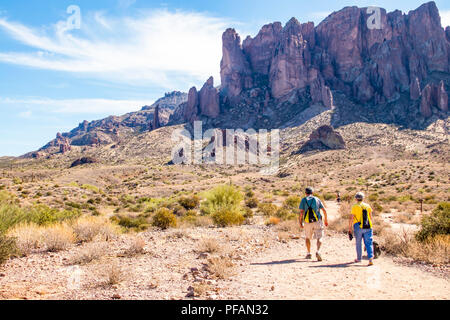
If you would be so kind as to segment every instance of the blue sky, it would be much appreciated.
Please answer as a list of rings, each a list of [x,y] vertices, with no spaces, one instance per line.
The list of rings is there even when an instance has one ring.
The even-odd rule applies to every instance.
[[[220,83],[219,66],[221,55],[221,34],[228,27],[235,27],[243,39],[248,35],[254,36],[262,25],[276,20],[284,23],[294,16],[301,22],[313,21],[317,24],[330,13],[349,5],[382,7],[390,11],[397,9],[407,12],[420,6],[424,1],[363,1],[244,0],[211,1],[198,0],[190,1],[97,0],[0,0],[0,156],[12,155],[16,156],[39,148],[60,132],[67,132],[84,120],[94,120],[113,114],[119,115],[150,104],[166,92],[174,90],[186,91],[193,85],[200,86],[210,75],[214,76],[216,85]],[[81,21],[79,29],[69,29],[67,21],[74,14],[66,12],[70,5],[79,6]],[[441,12],[443,25],[450,25],[450,1],[435,1]]]

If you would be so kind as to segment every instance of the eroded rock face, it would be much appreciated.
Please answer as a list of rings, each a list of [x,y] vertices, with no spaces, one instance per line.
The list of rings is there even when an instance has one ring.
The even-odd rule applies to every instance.
[[[221,63],[221,77],[222,89],[227,96],[232,97],[236,97],[241,93],[243,89],[247,89],[252,87],[252,80],[250,66],[242,50],[240,37],[234,29],[227,29],[222,36],[223,46],[223,55]]]
[[[155,108],[153,116],[152,129],[155,130],[161,127],[159,115],[159,106],[158,104]]]
[[[304,89],[309,86],[314,103],[320,101],[329,107],[333,89],[341,91],[360,104],[372,103],[380,104],[397,100],[403,92],[409,93],[412,100],[420,98],[420,85],[432,71],[449,72],[450,44],[450,28],[445,30],[441,27],[439,13],[434,2],[429,2],[406,14],[398,10],[388,13],[381,8],[380,28],[369,28],[367,22],[372,13],[367,13],[367,8],[347,7],[330,15],[316,27],[311,23],[300,23],[294,17],[283,27],[278,21],[264,26],[255,38],[247,37],[241,49],[239,36],[234,29],[228,29],[223,36],[224,56],[222,62],[222,93],[226,96],[238,96],[251,85],[258,85],[260,78],[266,76],[272,99],[283,99],[290,96],[291,92]],[[310,75],[319,72],[315,77]],[[254,81],[248,80],[250,75]]]
[[[64,154],[72,149],[71,145],[71,141],[69,138],[65,137],[59,133],[57,133],[56,138],[54,141],[54,146],[55,146],[59,147],[60,153]]]
[[[185,120],[189,122],[193,122],[195,119],[199,111],[199,99],[197,89],[193,86],[189,91],[188,96],[188,100],[186,106],[184,107],[183,116]]]
[[[431,108],[433,103],[432,98],[432,88],[430,84],[429,84],[424,87],[424,88],[422,92],[422,96],[420,106],[420,112],[425,118],[431,117],[432,113],[432,109]]]
[[[199,92],[199,106],[201,115],[208,116],[206,117],[214,118],[218,116],[220,112],[219,95],[218,90],[214,86],[214,82],[213,77],[210,77]]]
[[[271,63],[274,55],[274,51],[283,28],[280,22],[276,22],[274,23],[263,26],[255,38],[247,37],[243,43],[243,50],[248,57],[251,65],[252,71],[264,75],[268,75],[270,70]]]
[[[302,33],[303,27],[294,17],[286,24],[281,33],[279,41],[275,51],[275,55],[271,64],[269,79],[272,96],[278,98],[285,96],[293,90],[304,88],[308,85],[308,70],[311,64],[311,52],[309,46]]]
[[[426,85],[421,94],[422,96],[420,107],[420,112],[423,116],[427,118],[432,116],[433,111],[433,107],[439,108],[438,109],[443,112],[448,112],[448,95],[443,80],[438,84],[432,83]]]

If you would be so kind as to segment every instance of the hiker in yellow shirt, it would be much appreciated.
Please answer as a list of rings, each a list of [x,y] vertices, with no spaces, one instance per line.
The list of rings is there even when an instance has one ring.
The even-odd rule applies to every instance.
[[[357,258],[354,262],[360,262],[362,258],[362,240],[364,240],[365,248],[366,246],[369,262],[369,266],[373,265],[373,259],[374,255],[373,246],[373,226],[372,209],[370,205],[364,202],[364,195],[362,192],[358,192],[355,197],[357,202],[356,204],[352,206],[351,215],[349,222],[349,232],[355,236],[356,240],[356,248]]]

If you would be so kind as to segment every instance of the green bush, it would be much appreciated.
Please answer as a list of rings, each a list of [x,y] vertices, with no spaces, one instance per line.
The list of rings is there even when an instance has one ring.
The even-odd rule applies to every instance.
[[[5,235],[0,235],[0,265],[1,265],[7,261],[10,257],[15,255],[19,252],[18,251],[15,239],[10,237],[6,237]]]
[[[337,196],[333,193],[324,193],[323,196],[324,200],[328,201],[331,200],[335,199],[336,197]]]
[[[245,219],[249,219],[253,218],[254,214],[252,209],[248,206],[244,208],[244,213],[243,215]]]
[[[110,218],[112,219],[110,220],[116,223],[120,226],[127,229],[133,229],[139,231],[143,231],[147,229],[150,225],[147,219],[143,216],[133,217],[121,215],[116,215]]]
[[[28,207],[22,208],[14,204],[6,203],[0,203],[0,233],[4,233],[10,228],[15,225],[22,222],[31,222],[40,225],[47,225],[68,220],[74,219],[80,216],[80,211],[76,210],[57,210],[44,205],[35,205]]]
[[[283,206],[289,209],[293,210],[297,210],[299,207],[301,200],[302,199],[298,196],[291,196],[287,198],[286,198],[283,204]]]
[[[292,213],[292,211],[285,207],[280,207],[282,208],[278,208],[278,210],[276,212],[275,216],[281,219],[282,220],[286,220]]]
[[[259,203],[258,210],[259,212],[263,213],[264,216],[274,216],[278,208],[277,206],[271,203],[261,203],[260,205]]]
[[[425,241],[431,237],[438,235],[450,235],[450,202],[442,202],[434,209],[431,215],[423,217],[421,224],[421,230],[416,234],[416,238],[420,241]]]
[[[200,198],[196,195],[189,196],[191,197],[184,196],[178,199],[179,204],[185,208],[186,210],[190,210],[194,209],[198,207],[200,203]]]
[[[175,215],[173,212],[166,208],[160,208],[155,214],[152,219],[152,225],[159,228],[163,229],[167,229],[170,227],[176,227],[177,225],[177,220]]]
[[[241,207],[240,204],[243,199],[241,192],[234,186],[230,185],[222,185],[224,186],[219,186],[206,193],[205,196],[206,200],[202,204],[201,208],[201,212],[206,215],[211,215],[218,212],[222,211],[225,209],[228,211],[241,211]]]
[[[220,227],[225,227],[233,225],[242,225],[245,220],[245,219],[242,213],[236,209],[222,208],[213,213],[211,216],[213,220],[214,224]]]
[[[252,198],[247,198],[245,201],[246,206],[249,208],[257,208],[259,203],[257,199],[254,197],[250,197]]]

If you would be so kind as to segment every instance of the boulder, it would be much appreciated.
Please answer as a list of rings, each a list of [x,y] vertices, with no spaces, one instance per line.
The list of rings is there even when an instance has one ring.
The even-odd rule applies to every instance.
[[[214,86],[214,81],[213,77],[210,77],[199,92],[199,106],[201,115],[203,115],[211,118],[215,118],[220,114],[219,94],[218,90]]]

